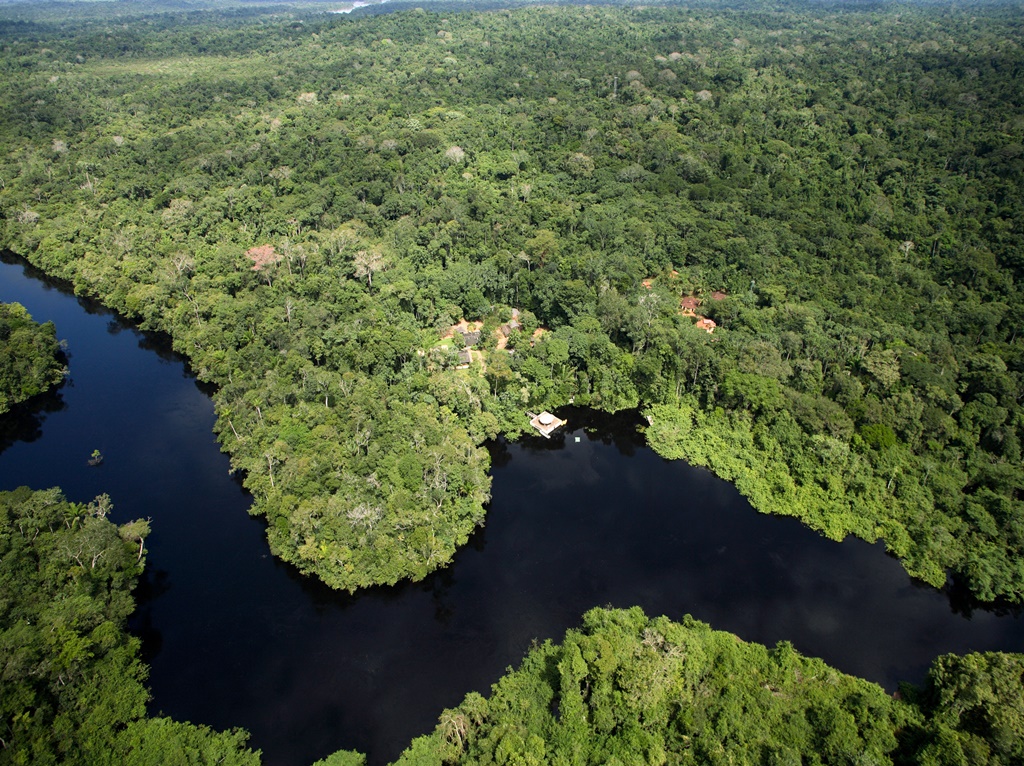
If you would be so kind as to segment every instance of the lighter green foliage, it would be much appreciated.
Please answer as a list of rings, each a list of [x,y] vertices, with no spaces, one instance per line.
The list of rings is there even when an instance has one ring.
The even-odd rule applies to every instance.
[[[885,765],[896,747],[895,730],[909,714],[875,685],[839,674],[818,661],[802,658],[785,643],[772,652],[687,618],[682,625],[661,618],[650,620],[638,609],[626,611],[593,610],[585,616],[581,630],[569,632],[560,646],[546,644],[532,651],[520,667],[496,684],[487,703],[475,697],[445,716],[462,715],[466,725],[458,753],[448,748],[444,716],[435,734],[417,741],[397,764],[429,763],[433,751],[446,763],[533,763],[541,756],[549,763],[717,763],[725,754],[731,764],[785,763],[786,754],[801,753],[808,763],[839,763],[853,755]]]

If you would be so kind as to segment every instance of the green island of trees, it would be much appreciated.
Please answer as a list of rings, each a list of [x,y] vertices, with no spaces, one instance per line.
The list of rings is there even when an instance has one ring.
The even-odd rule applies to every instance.
[[[24,307],[17,303],[0,303],[0,414],[7,412],[15,405],[47,391],[64,379],[65,371],[61,350],[52,321],[41,324],[35,323]]]
[[[253,497],[274,554],[340,590],[421,578],[446,563],[484,517],[490,486],[485,439],[527,430],[526,412],[567,404],[643,411],[653,449],[713,469],[765,512],[793,515],[832,538],[881,539],[913,575],[940,587],[952,572],[981,600],[1024,601],[1024,337],[1024,218],[1024,57],[1021,4],[832,6],[695,4],[404,12],[356,19],[284,8],[205,11],[105,4],[63,15],[60,5],[6,6],[0,26],[0,245],[151,329],[167,331],[202,380],[216,384],[217,435]],[[637,758],[758,763],[849,763],[854,752],[882,763],[1013,763],[1021,761],[1021,658],[986,654],[937,660],[925,689],[898,700],[781,646],[768,652],[696,624],[598,610],[560,646],[543,644],[485,700],[473,694],[405,755],[407,762],[632,762]],[[4,709],[2,757],[39,764],[91,753],[97,762],[157,762],[162,738],[251,763],[243,737],[143,717],[143,670],[122,627],[143,544],[104,521],[102,508],[24,492],[3,498]],[[359,762],[350,752],[327,761]]]

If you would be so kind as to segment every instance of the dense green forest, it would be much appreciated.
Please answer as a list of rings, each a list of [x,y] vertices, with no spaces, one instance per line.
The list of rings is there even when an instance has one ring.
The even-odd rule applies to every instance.
[[[13,405],[20,403],[48,390],[62,381],[65,373],[62,350],[56,336],[55,326],[50,321],[41,325],[35,322],[22,305],[15,303],[0,303],[0,415],[10,410]]]
[[[1020,5],[804,7],[784,4],[557,7],[347,18],[286,9],[168,10],[165,4],[46,4],[0,7],[0,244],[173,340],[203,380],[217,384],[218,437],[254,497],[275,554],[340,589],[421,577],[447,562],[483,518],[489,487],[484,439],[528,429],[526,413],[565,404],[644,411],[651,446],[732,480],[760,511],[794,515],[831,537],[881,538],[915,576],[942,586],[950,570],[982,600],[1024,601],[1024,339],[1024,237],[1024,14]],[[1024,762],[1024,667],[1018,654],[937,658],[923,689],[903,688],[900,700],[781,645],[771,651],[693,622],[596,609],[560,644],[541,644],[485,698],[473,693],[405,753],[401,763],[752,763],[1007,764]],[[70,504],[55,490],[0,493],[0,763],[258,763],[244,736],[145,716],[145,668],[125,624],[145,555],[146,522],[111,524],[109,498]],[[0,365],[45,358],[37,382],[0,366],[0,410],[9,391],[39,391],[60,378],[52,324],[29,340],[27,314],[9,306],[0,315]],[[361,755],[340,752],[323,763],[360,764]]]
[[[365,19],[221,20],[195,15],[143,17],[124,28],[11,24],[4,29],[2,243],[152,327],[169,330],[202,377],[217,383],[221,438],[266,517],[273,551],[338,588],[422,576],[445,561],[482,518],[489,485],[481,439],[525,427],[524,411],[570,401],[608,409],[645,407],[654,448],[707,465],[736,483],[760,510],[797,515],[831,536],[883,537],[912,573],[939,585],[950,567],[983,599],[1022,597],[1021,347],[1020,230],[1022,148],[1020,23],[1014,6],[959,11],[904,8],[855,12],[753,10],[561,8],[440,16],[419,12]],[[483,322],[482,352],[466,372],[440,336],[461,317]],[[709,336],[678,310],[690,294],[719,328]],[[500,351],[490,335],[516,308],[525,321]]]
[[[139,640],[126,632],[126,619],[135,606],[130,592],[143,568],[148,521],[138,520],[116,526],[106,517],[113,507],[105,494],[89,504],[68,503],[57,490],[32,491],[24,487],[12,492],[0,492],[0,764],[43,766],[47,764],[133,766],[211,764],[250,766],[259,763],[259,755],[245,748],[246,733],[238,731],[222,733],[164,718],[146,718],[145,667],[139,659]]]
[[[0,243],[150,328],[168,330],[202,379],[217,383],[218,435],[255,499],[275,554],[340,589],[417,578],[445,563],[483,517],[489,488],[484,438],[526,429],[526,412],[572,402],[604,409],[642,408],[653,448],[706,466],[733,481],[761,511],[795,515],[831,537],[881,538],[915,576],[942,586],[950,570],[981,599],[1024,599],[1021,292],[1024,141],[1020,5],[724,8],[698,5],[639,8],[547,7],[444,15],[421,11],[371,17],[171,13],[83,21],[0,23]],[[467,369],[459,369],[463,334],[444,338],[461,318],[483,325]],[[717,323],[712,334],[694,324],[702,316]]]
[[[922,689],[907,687],[890,698],[879,686],[839,673],[818,660],[801,657],[786,641],[770,650],[688,618],[681,625],[664,618],[648,619],[638,607],[628,611],[596,609],[584,616],[582,628],[569,632],[561,644],[543,643],[495,685],[489,699],[472,693],[457,708],[443,712],[435,732],[414,741],[397,766],[439,766],[458,763],[479,764],[728,764],[732,766],[846,764],[973,764],[1014,764],[1024,759],[1024,657],[992,653],[937,658]]]
[[[489,487],[482,439],[526,428],[525,412],[570,402],[608,409],[642,407],[653,447],[731,478],[760,510],[796,515],[831,536],[882,537],[915,575],[942,585],[950,568],[981,598],[1024,598],[1022,432],[1021,174],[1024,166],[1019,6],[950,9],[891,6],[854,10],[644,8],[540,8],[443,16],[422,11],[368,19],[189,13],[0,24],[0,243],[173,339],[204,379],[218,384],[219,437],[253,492],[277,554],[342,589],[419,576],[446,562],[483,516]],[[561,645],[541,645],[486,698],[473,694],[405,754],[404,762],[736,762],[1015,763],[1024,758],[1024,684],[1019,656],[940,657],[922,690],[905,689],[902,701],[781,646],[769,651],[690,621],[649,620],[635,611],[593,611]],[[69,505],[55,491],[0,495],[3,556],[3,763],[256,762],[239,732],[224,734],[144,716],[144,668],[123,625],[143,558],[145,523],[110,524],[107,501]],[[458,369],[463,338],[449,329],[463,317],[482,326],[468,369]],[[27,316],[7,308],[0,339],[27,344]],[[699,315],[717,322],[711,335],[693,324]],[[53,328],[38,349],[53,358]],[[349,752],[327,762],[360,762]]]

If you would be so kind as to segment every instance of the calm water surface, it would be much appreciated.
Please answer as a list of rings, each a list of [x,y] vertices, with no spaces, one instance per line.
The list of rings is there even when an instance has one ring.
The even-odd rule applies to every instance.
[[[828,542],[793,520],[759,515],[727,484],[699,469],[661,459],[643,445],[632,419],[568,410],[569,428],[559,439],[493,444],[493,498],[486,523],[448,569],[420,583],[378,589],[353,597],[328,590],[268,556],[262,521],[247,516],[250,497],[229,474],[229,465],[212,435],[213,407],[180,358],[168,352],[165,339],[139,333],[97,305],[77,299],[11,263],[0,263],[0,301],[21,301],[38,321],[52,320],[68,345],[72,380],[30,414],[0,419],[0,488],[61,486],[69,498],[81,502],[107,491],[115,503],[114,521],[152,517],[147,570],[134,623],[151,665],[152,711],[221,728],[245,726],[268,764],[306,764],[341,747],[368,751],[372,763],[385,763],[471,690],[486,691],[508,666],[517,664],[534,639],[559,638],[592,605],[639,606],[678,619],[688,613],[748,640],[771,644],[787,638],[802,652],[894,689],[899,680],[920,682],[929,662],[940,653],[979,650],[1024,651],[1024,622],[1018,614],[966,609],[947,594],[914,584],[878,544]],[[100,468],[86,465],[93,448],[106,455]]]

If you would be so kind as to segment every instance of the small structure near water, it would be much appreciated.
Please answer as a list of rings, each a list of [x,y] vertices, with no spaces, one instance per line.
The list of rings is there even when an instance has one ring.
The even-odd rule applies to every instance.
[[[531,416],[530,425],[546,438],[550,438],[550,434],[557,429],[567,423],[567,420],[560,419],[549,412],[545,411],[536,416],[531,413],[527,414]]]

